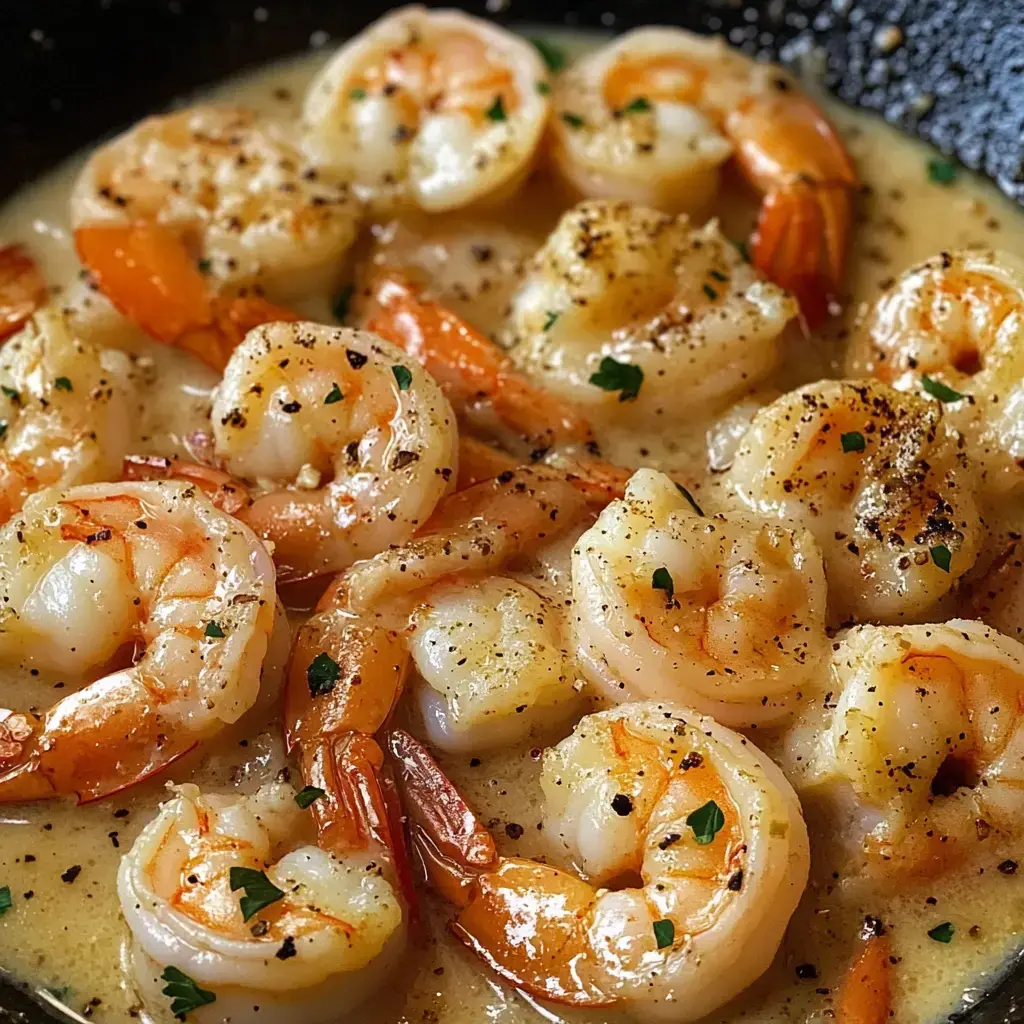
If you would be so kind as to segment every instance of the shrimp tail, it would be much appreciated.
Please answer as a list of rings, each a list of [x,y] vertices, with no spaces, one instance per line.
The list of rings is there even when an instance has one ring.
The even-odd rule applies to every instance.
[[[21,245],[0,246],[0,341],[18,330],[48,298],[48,287],[36,263]]]
[[[890,944],[887,936],[872,936],[866,939],[860,954],[848,970],[840,986],[835,1003],[835,1018],[845,1024],[887,1024],[891,1014],[891,984],[889,963]]]

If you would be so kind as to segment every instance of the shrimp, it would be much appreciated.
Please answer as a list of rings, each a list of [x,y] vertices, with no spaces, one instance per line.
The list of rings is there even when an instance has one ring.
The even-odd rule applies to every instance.
[[[695,414],[714,413],[755,388],[779,363],[782,331],[797,314],[796,302],[777,286],[759,279],[713,221],[698,230],[683,216],[675,217],[625,201],[586,201],[567,211],[535,257],[512,304],[505,340],[518,367],[564,401],[574,403],[593,417],[660,429],[690,422]]]
[[[891,1014],[890,944],[887,935],[871,935],[864,939],[860,953],[848,970],[836,995],[835,1018],[845,1024],[888,1024]]]
[[[180,241],[192,265],[202,267],[202,279],[216,295],[265,294],[278,303],[333,289],[343,270],[343,257],[355,238],[361,216],[361,206],[343,179],[306,159],[281,126],[271,123],[250,110],[233,106],[203,105],[148,118],[93,153],[77,181],[71,197],[70,215],[83,263],[98,276],[101,287],[118,306],[118,296],[107,280],[112,249],[123,241],[116,233],[98,232],[98,228],[157,224]],[[161,297],[172,306],[185,301],[173,292]]]
[[[120,352],[96,350],[72,334],[64,318],[50,307],[39,310],[20,331],[0,348],[0,522],[5,522],[21,508],[28,494],[49,486],[66,487],[115,477],[135,431],[135,389],[128,360]]]
[[[573,612],[578,663],[601,694],[616,702],[645,698],[678,700],[729,725],[765,725],[791,714],[804,689],[814,689],[819,666],[826,660],[829,642],[825,630],[826,582],[820,551],[806,529],[789,529],[740,514],[705,517],[666,475],[645,468],[634,473],[623,500],[613,501],[575,545],[572,557]]]
[[[997,493],[1019,487],[1024,480],[1024,260],[1005,251],[946,251],[908,270],[878,301],[850,348],[847,365],[851,375],[873,375],[901,390],[916,391],[929,386],[934,394],[937,381],[950,418],[963,432],[973,459],[981,470],[981,482]]]
[[[416,844],[432,881],[460,909],[451,931],[507,981],[539,999],[581,1007],[616,1006],[639,1020],[686,1022],[701,1018],[749,986],[770,965],[808,878],[809,843],[798,800],[780,770],[745,738],[679,704],[638,703],[583,717],[571,736],[544,753],[541,783],[545,801],[543,834],[557,844],[557,857],[573,862],[574,872],[519,858],[498,856],[492,839],[420,744],[397,729],[390,736]]]
[[[824,556],[833,620],[897,622],[925,615],[975,562],[981,539],[981,526],[974,494],[974,474],[958,436],[946,425],[941,404],[873,381],[821,381],[792,391],[757,413],[736,455],[727,480],[741,503],[758,514],[801,523],[814,534]]]
[[[158,772],[226,725],[237,721],[257,699],[262,665],[275,617],[274,569],[268,553],[249,529],[217,509],[193,487],[178,482],[97,484],[30,496],[23,510],[0,530],[0,664],[84,680],[82,688],[61,698],[43,714],[0,710],[0,801],[19,801],[75,794],[81,801],[101,798]]]
[[[588,56],[559,78],[553,94],[552,153],[555,166],[574,189],[589,197],[626,198],[664,209],[706,210],[716,190],[721,166],[733,156],[741,173],[763,198],[752,250],[754,264],[766,276],[797,296],[803,313],[813,327],[825,317],[829,301],[840,295],[857,173],[841,139],[820,108],[777,67],[756,63],[726,46],[721,39],[707,39],[674,27],[649,27],[628,32]]]
[[[177,456],[172,457],[127,455],[122,465],[122,479],[132,481],[177,479],[192,483],[203,491],[215,506],[231,515],[237,515],[253,502],[245,485],[228,474],[209,465],[189,461]]]
[[[983,576],[965,587],[969,614],[982,620],[988,625],[1015,639],[1024,641],[1024,547],[1021,543],[1021,535],[1014,530],[1015,539],[1011,539]]]
[[[189,1011],[189,1019],[204,1024],[254,1019],[285,1023],[300,1018],[310,1024],[328,1024],[361,1003],[396,968],[404,942],[403,910],[397,894],[371,851],[351,851],[339,857],[317,847],[309,813],[296,805],[294,788],[281,782],[266,784],[251,796],[204,795],[195,785],[179,785],[122,858],[117,878],[118,898],[133,939],[129,961],[148,1009],[173,1008],[174,986],[182,974],[208,997],[206,1004]],[[253,910],[246,885],[259,885],[264,903]]]
[[[1015,836],[1024,810],[1024,646],[977,621],[955,619],[943,624],[903,626],[858,626],[838,643],[831,664],[831,692],[807,712],[790,734],[788,761],[791,778],[801,793],[826,795],[834,805],[849,807],[855,838],[862,843],[867,860],[886,875],[896,871],[928,874],[956,862],[978,838],[977,820]]]
[[[44,304],[48,296],[48,288],[36,263],[21,244],[0,246],[0,341],[19,330],[39,307]]]
[[[393,11],[344,45],[314,80],[307,93],[304,108],[306,146],[318,162],[336,168],[376,213],[411,204],[431,213],[445,212],[485,199],[493,202],[508,195],[529,173],[540,145],[550,109],[544,64],[530,43],[488,22],[453,10],[432,11],[412,4]]]
[[[230,475],[263,484],[265,492],[239,515],[263,538],[272,541],[280,579],[288,581],[339,571],[357,560],[406,541],[428,519],[440,499],[454,486],[457,473],[457,434],[453,410],[430,375],[418,367],[410,368],[406,354],[370,333],[307,323],[274,323],[255,329],[232,355],[212,405],[214,450]]]

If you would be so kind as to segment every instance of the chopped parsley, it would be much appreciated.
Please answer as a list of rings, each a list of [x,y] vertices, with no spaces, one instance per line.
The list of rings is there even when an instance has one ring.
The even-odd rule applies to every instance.
[[[643,381],[643,372],[640,367],[632,364],[619,362],[609,355],[601,359],[599,370],[590,376],[588,382],[606,391],[619,391],[619,402],[636,399]]]
[[[493,102],[490,107],[486,110],[485,115],[487,119],[493,122],[503,122],[507,120],[507,116],[501,94],[499,92],[495,97]]]
[[[650,111],[652,106],[649,100],[643,96],[639,96],[634,99],[628,104],[620,109],[619,113],[625,115]]]
[[[180,1019],[184,1019],[187,1013],[214,1002],[216,998],[215,993],[200,988],[195,981],[176,967],[168,966],[161,975],[161,979],[167,983],[162,990],[163,994],[171,998],[171,1013]]]
[[[326,652],[321,652],[312,660],[307,669],[307,682],[311,696],[323,695],[331,692],[340,677],[341,670],[337,662]]]
[[[296,794],[294,798],[296,804],[302,809],[306,809],[314,802],[325,794],[324,790],[315,786],[310,785],[305,787]]]
[[[864,435],[858,431],[844,432],[840,438],[843,453],[856,452],[860,452],[865,450],[866,443]]]
[[[353,297],[354,289],[352,285],[344,285],[338,292],[334,299],[332,306],[332,310],[333,314],[337,320],[343,322],[348,315],[352,297]]]
[[[563,112],[560,116],[561,119],[565,124],[574,129],[578,129],[583,127],[585,123],[584,118],[574,113],[568,112]]]
[[[343,399],[343,395],[337,382],[334,382],[331,390],[324,399],[324,404],[327,405],[335,404]]]
[[[936,158],[929,160],[927,167],[929,180],[933,183],[946,186],[951,185],[957,178],[957,167],[955,163],[946,159]]]
[[[689,490],[683,485],[676,482],[676,487],[679,492],[687,501],[697,515],[703,517],[705,514],[694,498]]]
[[[557,45],[540,37],[531,39],[531,41],[539,53],[548,69],[552,72],[558,72],[565,66],[566,60],[564,51]]]
[[[693,830],[695,842],[699,845],[707,845],[711,843],[719,831],[724,827],[725,821],[724,813],[714,800],[710,800],[702,806],[689,814],[686,819],[686,824]]]
[[[71,380],[65,376],[60,376],[55,379],[55,386],[58,390],[62,390],[70,392],[73,388]]]
[[[932,940],[946,944],[950,943],[953,937],[955,929],[952,923],[948,922],[944,922],[929,930],[927,934]]]
[[[0,421],[0,439],[2,439],[6,434],[8,427],[7,421]]]
[[[673,598],[674,590],[674,585],[672,577],[666,566],[655,569],[652,575],[652,589],[661,590],[665,592],[667,602],[671,603]]]
[[[211,619],[206,625],[204,633],[204,636],[208,638],[224,638],[226,635],[223,629],[219,623]]]
[[[0,393],[11,399],[14,403],[20,403],[20,395],[18,390],[5,385],[0,385]]]
[[[703,290],[707,297],[713,301],[718,298],[718,292],[710,285],[704,282],[703,286]]]
[[[400,392],[407,391],[411,385],[412,379],[412,374],[410,370],[404,366],[400,365],[393,365],[392,370]]]
[[[546,318],[542,328],[545,333],[550,330],[558,320],[561,314],[558,312],[549,310],[546,314]]]
[[[965,397],[962,393],[958,392],[942,382],[934,379],[926,375],[922,376],[922,386],[923,390],[943,403],[959,401]]]
[[[551,91],[551,87],[548,82],[539,80],[535,84],[536,92],[540,95],[549,95]]]
[[[949,574],[951,562],[951,553],[949,547],[943,544],[934,546],[930,550],[931,558],[935,565],[945,572]]]
[[[656,943],[658,949],[662,949],[672,946],[674,941],[675,931],[673,922],[667,918],[653,922],[652,926]]]
[[[349,93],[349,98],[354,101],[359,101],[365,99],[367,95],[366,89],[359,87],[353,87]]]
[[[244,921],[248,921],[261,910],[284,897],[285,893],[271,882],[265,872],[250,868],[240,867],[231,867],[229,874],[229,884],[231,891],[244,890],[244,894],[240,900],[240,907]]]
[[[750,257],[748,245],[745,240],[737,240],[733,243],[739,254],[744,261],[748,263],[750,262]]]
[[[0,917],[13,906],[11,891],[9,884],[0,888]]]
[[[204,258],[197,261],[197,267],[200,273],[206,275],[210,273],[212,269],[212,259]]]

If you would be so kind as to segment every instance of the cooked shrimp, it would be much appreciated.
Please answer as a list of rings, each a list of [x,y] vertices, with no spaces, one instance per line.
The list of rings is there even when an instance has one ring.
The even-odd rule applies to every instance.
[[[174,993],[163,992],[180,971],[212,998],[188,1017],[203,1024],[254,1019],[285,1023],[300,1018],[308,1024],[328,1024],[356,1006],[395,968],[403,943],[403,913],[397,895],[370,851],[353,851],[339,857],[317,847],[308,812],[296,806],[294,788],[273,782],[251,796],[203,795],[195,785],[179,785],[120,862],[117,896],[133,938],[131,961],[142,996],[150,1011],[171,1010]],[[257,911],[248,906],[247,884],[259,885],[265,902]]]
[[[800,791],[822,793],[841,806],[850,805],[854,839],[863,841],[869,861],[881,858],[883,874],[899,867],[924,874],[955,861],[977,839],[976,818],[1014,835],[1024,812],[1024,646],[978,622],[956,619],[944,624],[891,627],[861,626],[850,631],[834,651],[831,668],[833,689],[790,735],[791,776]]]
[[[840,294],[857,174],[841,139],[820,108],[775,66],[758,64],[726,46],[721,39],[709,39],[672,27],[648,27],[625,33],[576,64],[556,82],[552,126],[554,163],[569,183],[587,197],[630,198],[662,209],[704,211],[716,189],[721,166],[733,155],[743,176],[764,196],[753,244],[753,262],[766,276],[796,295],[811,325],[823,318],[829,300]]]
[[[940,402],[899,392],[879,382],[821,381],[788,393],[757,414],[733,462],[729,480],[741,502],[759,514],[802,523],[815,535],[825,559],[832,619],[838,621],[898,621],[923,617],[974,563],[981,534],[972,470],[956,434],[947,427]]]
[[[498,856],[491,838],[421,745],[398,730],[391,737],[416,841],[432,881],[461,909],[451,928],[456,937],[513,985],[540,999],[583,1007],[615,1006],[642,1020],[685,1022],[703,1017],[751,984],[770,965],[808,877],[808,838],[797,798],[779,769],[746,739],[680,705],[639,703],[584,717],[570,737],[545,752],[541,782],[546,803],[543,834],[559,844],[558,857],[572,861],[580,875],[533,861]],[[643,886],[605,886],[637,876]]]
[[[981,578],[973,581],[966,589],[968,614],[982,620],[988,625],[1004,634],[1020,641],[1024,641],[1024,546],[1021,542],[1021,535],[1015,531],[1015,539],[1010,539],[1003,550]]]
[[[0,710],[0,802],[76,794],[81,801],[102,797],[157,773],[206,738],[239,719],[258,697],[261,667],[275,619],[274,565],[262,544],[245,526],[218,510],[193,487],[175,482],[98,484],[33,495],[0,534],[0,663],[85,681],[85,686],[59,700],[43,714]]]
[[[797,312],[796,303],[777,286],[759,279],[713,222],[698,230],[687,220],[626,202],[590,201],[568,210],[537,255],[513,301],[506,339],[518,367],[564,401],[574,403],[592,416],[663,429],[690,422],[695,414],[719,411],[739,396],[751,392],[775,367],[780,357],[780,335]]]
[[[106,290],[104,252],[82,242],[95,227],[159,224],[180,240],[193,264],[202,268],[203,278],[213,292],[235,295],[244,289],[280,301],[331,290],[343,271],[343,257],[356,236],[361,208],[343,179],[307,160],[281,127],[242,107],[205,105],[148,118],[93,153],[76,184],[71,199],[71,218],[83,263],[98,275],[101,287],[121,309],[117,295]],[[162,297],[171,304],[185,301],[172,293]]]
[[[170,457],[129,455],[123,461],[121,478],[130,481],[143,481],[176,479],[192,483],[204,492],[215,506],[231,515],[237,515],[251,504],[252,500],[246,487],[234,477],[209,465],[189,461],[177,456]]]
[[[818,667],[827,659],[828,641],[825,630],[826,583],[820,552],[811,534],[738,514],[704,517],[668,477],[653,470],[638,470],[627,485],[625,499],[611,502],[575,546],[572,565],[573,607],[577,654],[582,670],[602,694],[615,701],[649,698],[680,701],[729,725],[760,725],[784,719],[805,689],[815,690]]]
[[[1004,491],[1024,484],[1024,261],[1008,252],[966,251],[943,253],[909,270],[880,298],[849,352],[848,365],[851,375],[873,375],[902,390],[938,389],[951,419],[963,432],[974,460],[983,471],[982,480],[991,490]]]
[[[369,329],[398,345],[433,376],[462,415],[472,421],[496,418],[521,440],[538,449],[556,445],[584,445],[594,441],[590,425],[569,403],[563,402],[518,372],[504,351],[446,307],[425,298],[403,272],[383,268],[370,285],[371,301],[367,316]]]
[[[48,288],[36,263],[21,245],[0,245],[0,340],[17,331],[47,299]]]
[[[476,201],[505,196],[525,178],[533,164],[551,107],[543,86],[547,76],[539,55],[528,42],[490,23],[453,10],[430,11],[419,5],[396,9],[342,46],[308,89],[304,110],[307,146],[318,161],[336,168],[377,211],[410,204],[434,213],[452,210]]]
[[[863,945],[853,964],[849,968],[836,995],[835,1006],[835,1019],[846,1024],[888,1024],[891,1016],[892,997],[891,992],[890,944],[887,935],[872,935],[863,940]]]
[[[135,431],[134,387],[129,361],[119,352],[98,350],[74,337],[60,313],[48,308],[38,311],[23,329],[0,348],[0,522],[5,522],[21,508],[28,494],[49,486],[67,486],[115,478]]]
[[[568,624],[563,611],[526,582],[505,576],[486,576],[480,579],[456,580],[429,588],[419,599],[411,623],[410,652],[421,681],[417,691],[429,742],[442,749],[459,753],[514,745],[564,722],[578,708],[579,698],[567,645]]]
[[[457,435],[453,410],[430,375],[411,363],[402,351],[370,333],[309,323],[273,323],[253,330],[231,357],[213,402],[212,427],[216,454],[232,476],[262,484],[265,492],[241,516],[260,536],[273,542],[280,579],[291,580],[339,571],[357,560],[406,541],[429,517],[440,499],[454,486],[457,472]]]

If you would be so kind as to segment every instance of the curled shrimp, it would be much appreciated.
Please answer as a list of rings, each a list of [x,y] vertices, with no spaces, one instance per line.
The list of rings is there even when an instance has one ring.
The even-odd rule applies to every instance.
[[[729,725],[765,725],[786,717],[804,689],[817,690],[817,671],[827,657],[828,639],[825,630],[826,583],[820,552],[811,534],[738,514],[705,517],[667,476],[652,470],[638,470],[627,486],[624,499],[611,502],[575,545],[572,564],[573,612],[578,663],[601,694],[615,701],[649,698],[680,701]]]
[[[583,59],[559,78],[553,96],[552,149],[555,165],[567,181],[586,196],[633,199],[661,208],[699,210],[707,206],[716,189],[721,166],[733,156],[741,173],[763,196],[752,252],[754,264],[769,278],[796,295],[811,326],[823,320],[829,301],[840,294],[857,174],[845,146],[821,109],[776,67],[757,63],[727,47],[721,39],[708,39],[671,27],[649,27],[628,32]]]
[[[333,289],[343,270],[343,257],[355,238],[362,210],[345,182],[328,170],[311,164],[281,127],[242,107],[205,105],[148,118],[95,151],[77,180],[71,199],[71,220],[82,261],[97,277],[101,288],[124,313],[133,314],[118,301],[126,297],[113,278],[114,247],[125,244],[124,236],[97,229],[156,224],[180,242],[184,259],[203,270],[198,282],[217,295],[267,295],[278,302]],[[185,305],[180,277],[169,280],[162,301],[170,312]],[[137,261],[153,255],[140,242],[128,255]],[[151,271],[166,269],[164,261],[152,262]]]
[[[170,457],[129,455],[125,457],[122,467],[122,479],[130,481],[181,480],[194,484],[204,492],[215,506],[230,515],[237,515],[252,504],[252,499],[244,485],[231,475],[206,464],[189,461],[177,456]]]
[[[43,308],[0,349],[0,522],[5,522],[21,508],[28,494],[49,486],[66,487],[115,477],[134,434],[136,410],[133,406],[135,390],[128,361],[120,352],[96,349],[73,335],[62,315],[50,308]]]
[[[460,909],[451,927],[454,935],[510,983],[539,999],[581,1007],[616,1006],[639,1020],[692,1022],[722,1005],[762,975],[774,956],[809,875],[809,843],[798,800],[779,769],[744,738],[678,704],[639,703],[583,717],[571,736],[545,752],[541,780],[545,803],[543,835],[551,837],[558,858],[573,863],[572,872],[530,860],[498,856],[492,839],[419,742],[397,729],[389,736],[416,844],[431,881]],[[638,878],[640,883],[615,884],[625,878]]]
[[[593,417],[659,428],[689,422],[696,413],[717,411],[753,389],[779,362],[782,331],[798,312],[794,300],[775,285],[760,279],[713,222],[696,229],[685,216],[673,216],[626,201],[586,201],[567,211],[534,258],[512,303],[506,338],[517,366],[567,403],[573,403]],[[607,363],[624,364],[634,379],[631,388],[604,379]]]
[[[801,523],[815,535],[825,559],[832,619],[839,621],[897,621],[923,617],[974,563],[981,539],[973,471],[956,433],[947,426],[940,402],[899,391],[877,381],[822,381],[793,390],[757,413],[735,456],[728,480],[742,504],[758,514]]]
[[[884,873],[928,874],[957,862],[978,839],[977,820],[1013,836],[1019,829],[1024,783],[1024,646],[977,621],[956,619],[944,624],[890,627],[858,626],[841,639],[831,659],[831,692],[807,712],[790,734],[788,761],[799,792],[827,796],[835,807],[849,808],[855,840],[862,842],[868,862]]]
[[[355,561],[407,540],[428,519],[440,499],[454,486],[457,473],[457,435],[453,411],[433,379],[393,346],[370,333],[309,323],[273,323],[252,331],[231,357],[213,402],[212,425],[215,452],[230,475],[261,485],[264,492],[240,515],[260,536],[273,542],[280,579],[293,580],[339,571]]]
[[[12,668],[55,674],[85,683],[42,713],[0,710],[0,801],[17,801],[75,794],[81,800],[98,799],[158,772],[206,738],[238,719],[256,700],[275,611],[274,569],[267,551],[247,527],[217,509],[193,487],[178,482],[97,484],[31,496],[22,511],[0,530],[0,661]]]
[[[131,966],[148,1010],[172,1009],[173,992],[164,995],[164,986],[183,973],[209,997],[207,1004],[189,1010],[189,1019],[207,1023],[253,1019],[292,1022],[298,1014],[310,1024],[328,1024],[363,1001],[395,967],[403,945],[403,912],[400,900],[371,851],[350,851],[340,856],[318,847],[309,811],[298,808],[294,788],[281,782],[264,785],[252,796],[203,795],[195,785],[178,785],[120,862],[117,896],[132,935]],[[250,913],[244,883],[254,878],[275,890],[273,901]]]
[[[851,375],[873,375],[901,390],[920,391],[926,378],[945,386],[944,402],[951,420],[962,429],[984,485],[997,492],[1012,490],[1024,481],[1024,261],[1006,251],[946,251],[908,270],[882,295],[851,346],[847,361]]]
[[[304,107],[307,148],[322,162],[338,169],[376,211],[410,204],[437,214],[481,200],[505,196],[527,176],[538,150],[551,106],[545,92],[537,86],[547,78],[540,56],[528,42],[495,25],[454,10],[430,11],[417,4],[395,9],[344,45],[310,85]]]
[[[0,245],[0,341],[21,328],[37,309],[44,304],[48,296],[48,288],[36,263],[22,245]]]

